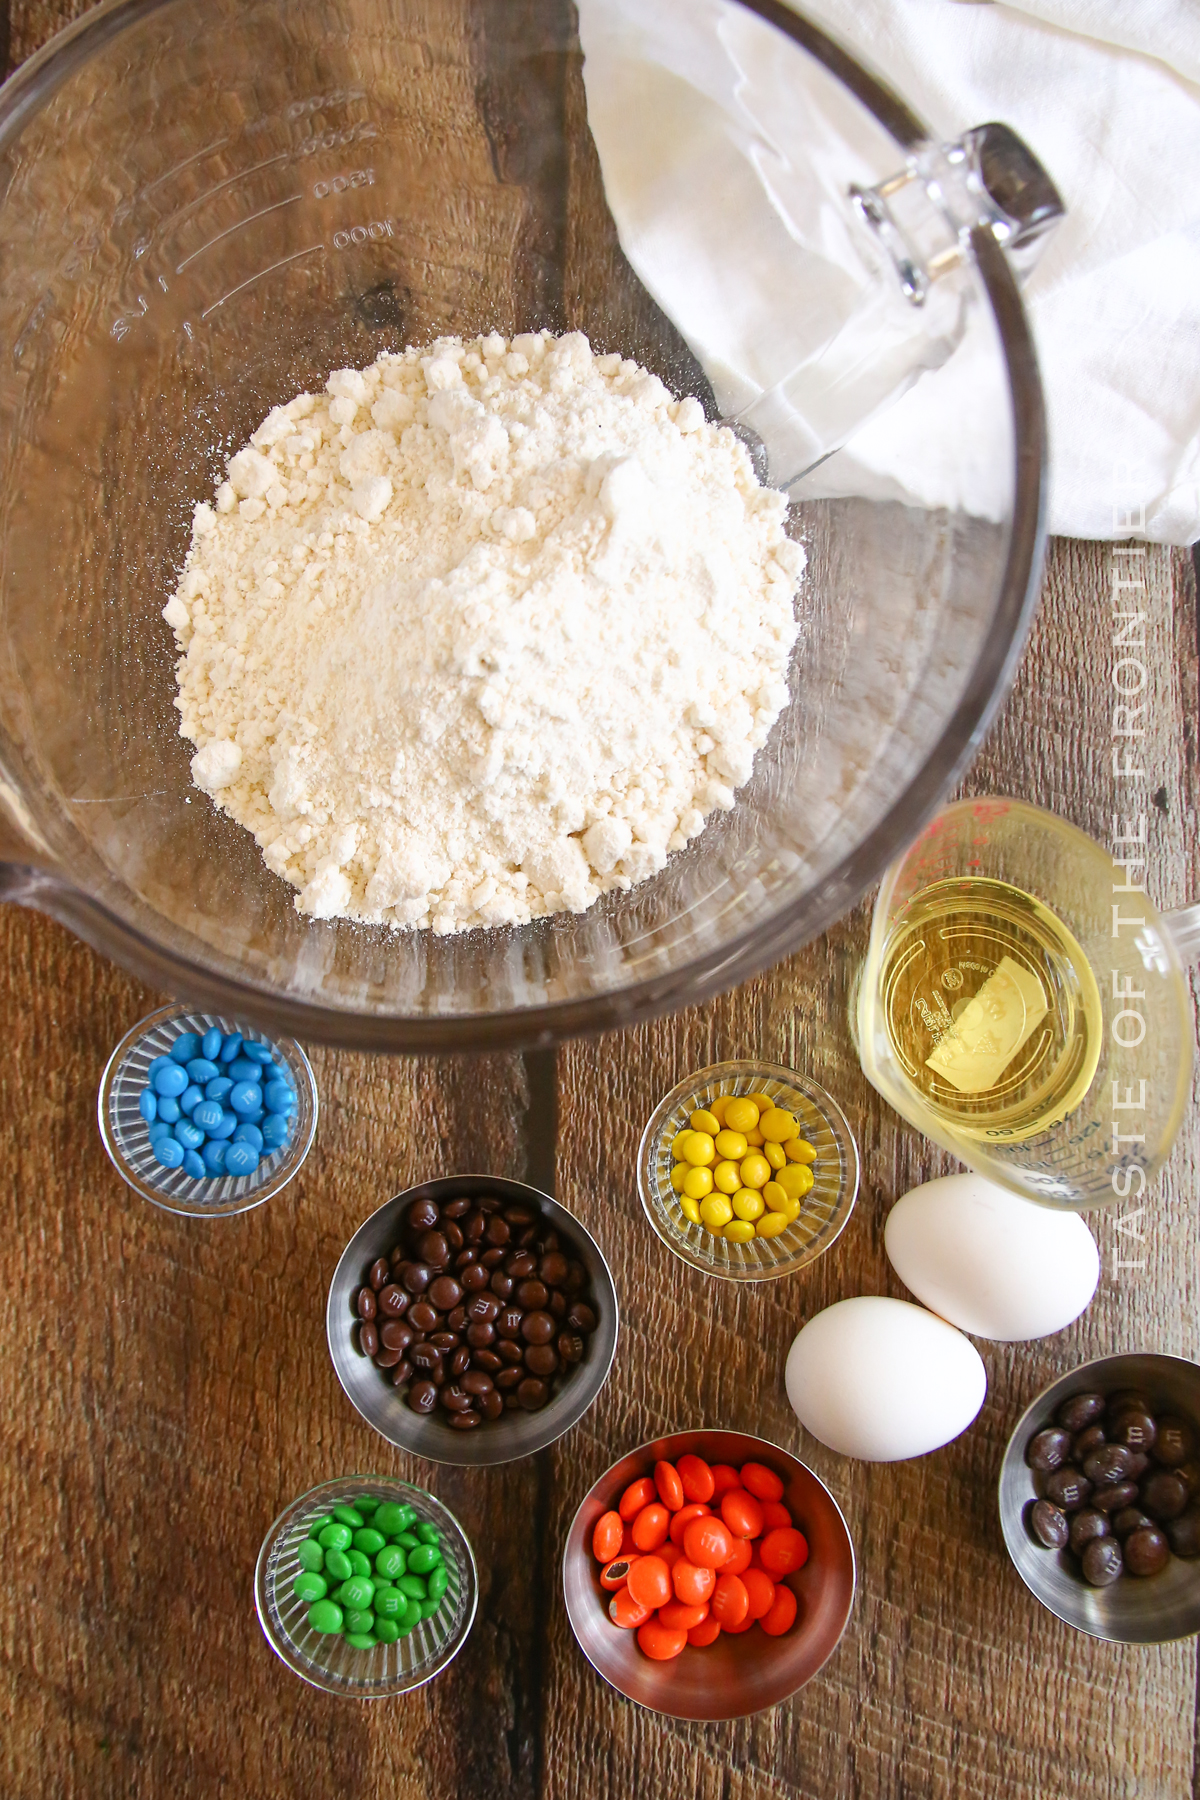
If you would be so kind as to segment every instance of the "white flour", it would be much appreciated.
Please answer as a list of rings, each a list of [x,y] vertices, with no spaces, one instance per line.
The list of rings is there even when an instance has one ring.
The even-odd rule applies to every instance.
[[[583,335],[440,340],[328,378],[327,392],[275,409],[231,463],[214,505],[197,506],[186,570],[164,613],[180,644],[177,702],[197,784],[256,837],[268,866],[296,887],[301,913],[454,931],[585,909],[605,891],[641,882],[700,831],[708,811],[730,807],[787,696],[786,671],[796,630],[792,599],[805,554],[783,535],[784,496],[757,486],[746,452],[730,432],[708,425],[696,399],[673,400],[659,379],[614,355],[594,358]]]

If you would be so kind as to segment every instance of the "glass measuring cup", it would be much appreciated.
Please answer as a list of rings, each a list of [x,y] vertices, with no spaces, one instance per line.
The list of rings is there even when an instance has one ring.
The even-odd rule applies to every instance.
[[[1135,820],[1124,822],[1132,837],[1110,854],[1073,826],[1022,801],[991,799],[958,801],[944,809],[883,881],[850,1016],[867,1079],[904,1118],[974,1169],[1037,1202],[1077,1211],[1136,1200],[1166,1159],[1183,1117],[1191,1080],[1193,1019],[1183,965],[1200,943],[1200,907],[1161,916],[1141,889],[1146,853]]]
[[[268,409],[340,367],[443,333],[573,327],[653,368],[674,391],[716,400],[685,337],[637,279],[620,251],[586,121],[581,49],[567,7],[476,0],[456,12],[401,0],[108,0],[22,69],[0,94],[0,233],[7,255],[0,309],[0,600],[0,888],[8,898],[44,908],[157,986],[287,1035],[384,1048],[479,1048],[616,1025],[744,978],[838,916],[914,832],[969,754],[1005,686],[1028,619],[1040,560],[1043,429],[1040,389],[1014,277],[984,196],[974,223],[960,221],[954,274],[991,325],[994,395],[939,452],[969,462],[976,438],[1009,444],[1009,486],[994,517],[865,500],[799,500],[794,521],[811,563],[787,708],[738,801],[652,881],[580,915],[450,938],[302,918],[248,836],[194,789],[174,709],[173,640],[160,615],[186,549],[191,512]],[[792,155],[818,240],[827,218],[863,249],[853,304],[886,280],[912,323],[890,255],[849,195],[882,190],[933,146],[919,119],[803,19],[766,4],[718,10],[776,34],[778,79],[794,83]],[[739,257],[721,275],[751,301],[781,273],[774,251],[758,267]],[[793,474],[766,418],[749,419],[779,480]],[[794,364],[763,354],[762,376],[787,384]],[[796,238],[799,295],[813,234]],[[903,193],[930,202],[924,174]]]

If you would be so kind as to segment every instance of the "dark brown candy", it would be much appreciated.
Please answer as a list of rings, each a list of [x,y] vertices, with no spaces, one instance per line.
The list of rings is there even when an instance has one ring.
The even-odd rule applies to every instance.
[[[468,1325],[466,1331],[467,1342],[474,1350],[482,1349],[491,1345],[495,1339],[495,1327],[490,1322],[473,1320]]]
[[[412,1202],[406,1211],[405,1222],[408,1228],[415,1234],[434,1228],[439,1223],[440,1211],[437,1203],[431,1199],[423,1198]]]
[[[1116,1539],[1111,1536],[1094,1539],[1086,1545],[1082,1557],[1082,1568],[1085,1579],[1093,1586],[1106,1587],[1116,1581],[1122,1572],[1123,1560],[1121,1548]]]
[[[1108,1486],[1125,1480],[1128,1476],[1132,1459],[1132,1452],[1124,1446],[1116,1444],[1105,1444],[1094,1450],[1082,1465],[1083,1473],[1097,1487]]]
[[[1074,1511],[1083,1505],[1091,1493],[1091,1483],[1073,1465],[1065,1465],[1046,1476],[1044,1484],[1045,1496],[1065,1511]]]
[[[464,1235],[459,1225],[453,1221],[443,1221],[441,1229],[452,1254],[459,1252],[464,1248]]]
[[[520,1404],[515,1390],[504,1393],[503,1398],[505,1411],[513,1411],[519,1409]]]
[[[475,1263],[461,1271],[461,1285],[466,1292],[473,1293],[488,1288],[490,1279],[489,1272],[481,1263]]]
[[[526,1343],[533,1344],[549,1344],[556,1335],[557,1326],[553,1315],[545,1311],[536,1311],[525,1314],[520,1325],[521,1333]]]
[[[1060,1404],[1055,1413],[1056,1422],[1072,1433],[1079,1432],[1102,1417],[1107,1406],[1103,1395],[1092,1392],[1085,1392],[1071,1396]]]
[[[1151,1465],[1151,1458],[1146,1452],[1131,1450],[1130,1455],[1130,1465],[1128,1471],[1128,1479],[1136,1481],[1140,1479],[1142,1475]]]
[[[501,1268],[497,1268],[492,1273],[490,1280],[491,1291],[501,1300],[507,1300],[513,1293],[514,1283],[512,1277]]]
[[[458,1282],[448,1275],[442,1275],[432,1282],[428,1290],[428,1299],[432,1305],[442,1312],[448,1312],[459,1305],[462,1298],[462,1290]]]
[[[414,1341],[415,1333],[407,1321],[391,1319],[383,1323],[379,1330],[379,1341],[387,1347],[405,1351]]]
[[[1131,1575],[1142,1577],[1155,1575],[1165,1567],[1170,1555],[1170,1547],[1164,1532],[1151,1525],[1136,1530],[1125,1539],[1123,1546],[1124,1565]]]
[[[520,1282],[515,1291],[514,1297],[517,1304],[530,1311],[540,1310],[545,1308],[549,1299],[549,1289],[538,1279],[527,1279]]]
[[[1065,1513],[1049,1501],[1043,1499],[1035,1502],[1030,1511],[1030,1525],[1034,1535],[1045,1548],[1060,1549],[1067,1545],[1069,1534],[1069,1522]]]
[[[568,1272],[565,1284],[568,1292],[573,1294],[586,1287],[588,1280],[587,1270],[582,1262],[572,1259],[569,1263]]]
[[[437,1389],[434,1383],[427,1379],[417,1378],[412,1381],[407,1394],[407,1403],[412,1410],[424,1414],[431,1413],[437,1404]]]
[[[1184,1513],[1166,1522],[1164,1529],[1172,1550],[1181,1558],[1190,1559],[1200,1556],[1200,1508],[1190,1506]]]
[[[1134,1505],[1117,1511],[1111,1518],[1112,1528],[1115,1535],[1122,1540],[1132,1532],[1142,1527],[1150,1526],[1154,1523],[1142,1510]]]
[[[485,1417],[490,1420],[494,1420],[502,1416],[505,1409],[505,1396],[494,1388],[480,1397],[479,1405]]]
[[[497,1340],[494,1347],[502,1362],[511,1366],[523,1363],[523,1344],[517,1339]]]
[[[566,1316],[567,1326],[586,1335],[594,1330],[597,1322],[595,1312],[585,1303],[577,1300],[570,1308]]]
[[[386,1258],[380,1257],[372,1264],[368,1276],[368,1281],[372,1289],[377,1290],[384,1286],[388,1279],[389,1273],[389,1264]]]
[[[379,1348],[380,1341],[376,1326],[370,1321],[362,1320],[358,1329],[358,1340],[361,1353],[368,1357],[374,1357]]]
[[[537,1410],[545,1405],[549,1397],[549,1388],[547,1383],[539,1378],[531,1376],[521,1381],[516,1391],[519,1404],[524,1410],[531,1411]]]
[[[360,1319],[367,1321],[372,1320],[377,1316],[378,1304],[375,1292],[370,1285],[365,1285],[358,1292],[356,1299],[356,1310]]]
[[[472,1404],[472,1397],[457,1382],[451,1382],[442,1388],[439,1396],[440,1404],[447,1410],[453,1412],[463,1412],[469,1410]]]
[[[403,1359],[403,1352],[399,1349],[387,1346],[381,1346],[376,1353],[374,1359],[377,1367],[390,1370]]]
[[[1093,1507],[1084,1507],[1072,1515],[1069,1527],[1069,1546],[1077,1555],[1081,1555],[1086,1545],[1094,1539],[1109,1536],[1111,1528],[1108,1517],[1101,1511]]]
[[[451,1428],[459,1430],[467,1430],[474,1429],[483,1422],[480,1416],[475,1410],[451,1414],[447,1421]]]
[[[1088,1427],[1076,1435],[1072,1442],[1070,1460],[1082,1467],[1086,1459],[1106,1444],[1108,1440],[1103,1426],[1097,1424]]]
[[[397,1271],[401,1284],[410,1295],[419,1295],[424,1293],[434,1276],[434,1271],[424,1262],[407,1261],[400,1264]]]
[[[1156,1437],[1151,1451],[1152,1459],[1166,1468],[1173,1469],[1185,1464],[1195,1452],[1195,1441],[1193,1431],[1186,1421],[1176,1416],[1165,1414],[1158,1417]]]
[[[1187,1505],[1188,1495],[1186,1484],[1173,1470],[1160,1468],[1144,1477],[1139,1489],[1141,1507],[1155,1520],[1160,1523],[1174,1519],[1184,1512]],[[1162,1425],[1160,1420],[1160,1438]]]
[[[391,1282],[381,1290],[378,1298],[379,1312],[389,1318],[400,1318],[407,1312],[410,1302],[409,1294],[400,1286]]]
[[[477,1244],[484,1236],[486,1221],[486,1216],[482,1211],[474,1210],[466,1219],[463,1226],[464,1236],[468,1244]]]
[[[547,1252],[557,1252],[561,1250],[561,1243],[558,1233],[552,1229],[543,1233],[543,1249]]]
[[[405,1357],[392,1369],[390,1377],[393,1385],[397,1387],[402,1386],[410,1380],[414,1372],[411,1364]]]
[[[1115,1390],[1107,1399],[1109,1414],[1114,1417],[1128,1410],[1135,1410],[1149,1415],[1152,1409],[1146,1396],[1141,1390],[1129,1389]]]
[[[446,1329],[459,1334],[464,1333],[469,1322],[465,1307],[459,1304],[446,1315]]]
[[[537,1267],[537,1258],[526,1249],[509,1254],[505,1259],[504,1267],[507,1273],[513,1277],[514,1281],[521,1281],[533,1276]]]
[[[452,1265],[456,1271],[461,1271],[470,1266],[478,1260],[477,1251],[468,1245],[456,1254]]]
[[[502,1359],[490,1349],[485,1347],[473,1348],[471,1361],[473,1367],[493,1375],[504,1366]]]
[[[491,1375],[479,1369],[470,1369],[461,1376],[460,1386],[470,1395],[478,1397],[492,1391],[494,1384]]]
[[[584,1341],[579,1334],[571,1332],[561,1332],[558,1337],[556,1343],[557,1352],[563,1364],[570,1366],[581,1362],[584,1352]]]
[[[538,1270],[539,1277],[547,1286],[558,1287],[565,1283],[569,1270],[568,1261],[556,1248],[543,1255]]]
[[[504,1208],[504,1218],[513,1228],[522,1228],[530,1226],[536,1222],[536,1215],[526,1206],[518,1202],[509,1205]]]
[[[438,1230],[423,1231],[416,1241],[417,1256],[421,1263],[429,1265],[432,1270],[444,1269],[450,1263],[450,1246],[444,1234]]]
[[[502,1203],[498,1198],[488,1195],[476,1196],[476,1206],[486,1214],[492,1213],[502,1209]]]
[[[428,1340],[440,1353],[448,1353],[458,1348],[460,1341],[456,1334],[448,1331],[443,1328],[431,1334]]]
[[[1028,1466],[1035,1470],[1047,1473],[1066,1464],[1071,1448],[1071,1438],[1069,1433],[1060,1427],[1052,1426],[1036,1433],[1027,1445],[1025,1459]]]
[[[441,1358],[439,1352],[430,1344],[423,1342],[417,1342],[410,1348],[409,1357],[415,1368],[431,1371],[441,1368]]]
[[[500,1312],[495,1322],[495,1326],[498,1337],[506,1339],[514,1339],[520,1333],[524,1316],[519,1308],[507,1307]]]
[[[489,1292],[474,1295],[467,1301],[465,1309],[469,1321],[493,1324],[503,1308],[499,1299]]]
[[[388,1259],[390,1268],[395,1270],[398,1265],[407,1260],[407,1251],[403,1244],[398,1244],[390,1251]]]
[[[561,1322],[565,1319],[568,1309],[568,1298],[564,1290],[555,1288],[550,1292],[548,1304],[548,1308],[556,1319]]]
[[[408,1310],[408,1318],[410,1325],[422,1332],[427,1333],[435,1330],[440,1322],[440,1315],[436,1308],[426,1300],[420,1300],[413,1303]]]
[[[1189,1498],[1196,1498],[1200,1491],[1200,1461],[1190,1460],[1175,1470],[1188,1488]]]
[[[479,1261],[490,1273],[503,1263],[505,1253],[502,1248],[494,1246],[481,1253]]]
[[[494,1379],[496,1388],[503,1390],[515,1389],[525,1378],[524,1366],[518,1365],[504,1368],[495,1375]]]
[[[524,1354],[524,1363],[531,1373],[547,1380],[559,1369],[559,1358],[552,1344],[531,1344],[526,1347]]]
[[[459,1221],[469,1214],[474,1203],[467,1197],[460,1197],[444,1205],[441,1210],[443,1219]]]
[[[1154,1418],[1148,1413],[1133,1409],[1116,1414],[1110,1423],[1108,1434],[1112,1442],[1122,1444],[1135,1451],[1148,1451],[1154,1443],[1157,1429]]]
[[[1105,1512],[1112,1513],[1131,1505],[1138,1499],[1138,1485],[1130,1479],[1125,1481],[1094,1488],[1089,1498],[1089,1502],[1092,1507]]]
[[[510,1226],[504,1218],[496,1214],[492,1214],[487,1221],[484,1234],[487,1242],[494,1247],[499,1247],[507,1245],[511,1236]]]

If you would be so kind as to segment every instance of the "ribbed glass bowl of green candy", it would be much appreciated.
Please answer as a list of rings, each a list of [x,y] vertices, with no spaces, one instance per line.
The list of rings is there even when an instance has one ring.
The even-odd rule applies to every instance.
[[[468,1541],[454,1516],[429,1492],[392,1477],[356,1476],[324,1483],[295,1500],[270,1527],[259,1555],[255,1579],[256,1608],[267,1642],[294,1673],[324,1691],[360,1699],[381,1698],[410,1691],[438,1675],[456,1655],[471,1629],[477,1606],[476,1564]]]

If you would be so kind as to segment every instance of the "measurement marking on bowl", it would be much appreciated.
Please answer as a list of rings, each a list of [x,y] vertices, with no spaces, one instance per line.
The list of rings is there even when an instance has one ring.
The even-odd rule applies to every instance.
[[[248,225],[303,198],[302,194],[293,194],[244,218],[217,234],[191,253],[176,265],[175,274],[180,274],[193,261],[214,245]]]
[[[173,214],[166,223],[177,223],[200,206],[234,184],[257,172],[284,161],[290,161],[296,152],[292,150],[287,150],[242,169],[210,188]]]
[[[261,270],[229,291],[202,311],[200,316],[203,321],[227,302],[245,289],[275,270],[299,259],[315,252],[324,253],[325,244],[314,245],[285,257]]]
[[[193,154],[141,189],[134,200],[143,200],[157,189],[178,174],[206,156],[226,146],[230,141],[228,136],[208,145]]]

